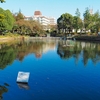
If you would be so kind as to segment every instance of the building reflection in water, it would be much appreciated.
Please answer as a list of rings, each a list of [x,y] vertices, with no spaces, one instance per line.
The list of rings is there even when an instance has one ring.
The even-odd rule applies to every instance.
[[[7,65],[11,65],[15,59],[19,59],[17,60],[22,61],[26,55],[31,54],[29,53],[33,53],[34,54],[36,58],[40,58],[43,56],[41,55],[49,51],[50,50],[55,50],[55,48],[56,42],[54,41],[46,41],[40,40],[42,41],[36,40],[31,39],[33,40],[28,39],[30,40],[23,41],[19,41],[8,43],[4,43],[0,44],[0,69],[2,69],[6,68]]]

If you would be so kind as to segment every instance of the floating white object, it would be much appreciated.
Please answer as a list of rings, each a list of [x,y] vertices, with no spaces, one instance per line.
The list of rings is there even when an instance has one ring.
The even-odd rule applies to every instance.
[[[30,73],[28,72],[18,72],[17,81],[17,82],[28,83]]]

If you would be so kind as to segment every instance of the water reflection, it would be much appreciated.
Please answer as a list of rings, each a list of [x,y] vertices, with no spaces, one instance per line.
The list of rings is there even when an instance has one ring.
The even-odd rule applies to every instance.
[[[56,42],[53,40],[54,41],[48,40],[43,41],[45,40],[37,40],[29,39],[27,40],[20,40],[15,42],[9,43],[0,44],[0,69],[3,69],[8,65],[12,64],[15,59],[19,59],[17,60],[22,61],[26,55],[28,55],[30,53],[34,53],[36,58],[38,58],[42,57],[42,54],[45,53],[50,50],[55,50],[55,48]]]
[[[7,86],[10,86],[6,83],[3,84],[5,85],[0,85],[0,100],[3,100],[3,94],[7,92],[8,92],[8,90]]]
[[[76,64],[80,58],[81,57],[84,59],[82,60],[85,66],[87,64],[89,59],[91,59],[94,64],[96,64],[99,60],[100,62],[100,44],[98,43],[89,43],[83,42],[67,41],[59,41],[59,42],[56,40],[40,40],[42,39],[38,40],[29,39],[27,40],[22,40],[10,43],[8,43],[0,44],[0,69],[3,69],[8,65],[12,64],[15,59],[19,59],[17,60],[22,61],[26,55],[28,55],[30,53],[34,53],[35,57],[38,58],[42,57],[42,54],[45,53],[50,50],[55,50],[56,46],[56,45],[58,42],[57,53],[61,58],[62,59],[68,59],[72,57],[74,57],[76,61]],[[71,42],[71,47],[70,45]]]
[[[16,53],[13,47],[9,46],[8,46],[4,44],[0,50],[0,69],[4,69],[6,66],[7,65],[8,65],[12,64],[12,63],[16,56]]]
[[[17,84],[20,89],[24,89],[29,90],[30,88],[28,84],[29,83],[23,83],[17,82]]]
[[[64,42],[63,41],[59,41],[58,45],[57,54],[63,59],[68,59],[72,57],[74,57],[77,63],[79,59],[82,58],[84,59],[82,60],[85,66],[87,64],[89,59],[91,59],[94,64],[97,64],[95,63],[100,62],[100,44],[99,43],[95,43],[83,42],[76,42],[72,41],[74,42],[74,46],[62,46],[66,44],[65,43],[69,42],[68,41]]]

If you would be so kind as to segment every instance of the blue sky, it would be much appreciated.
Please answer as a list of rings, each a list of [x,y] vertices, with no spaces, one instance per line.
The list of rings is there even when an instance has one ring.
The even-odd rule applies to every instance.
[[[50,17],[51,15],[51,17],[55,17],[57,20],[58,16],[59,18],[61,14],[66,13],[66,12],[71,14],[74,15],[75,15],[75,12],[78,7],[81,13],[81,17],[82,17],[84,12],[86,8],[86,7],[93,8],[93,11],[96,12],[98,10],[100,10],[100,0],[6,0],[6,3],[0,3],[0,7],[4,9],[8,9],[12,12],[13,10],[13,14],[14,13],[19,11],[20,8],[22,12],[25,16],[31,16],[33,15],[35,10],[40,10],[42,13],[42,15]]]

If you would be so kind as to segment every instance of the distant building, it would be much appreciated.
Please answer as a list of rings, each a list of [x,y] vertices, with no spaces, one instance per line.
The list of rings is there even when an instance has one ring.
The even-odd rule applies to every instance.
[[[50,27],[48,26],[52,25],[56,25],[55,20],[53,17],[49,17],[43,16],[41,12],[39,11],[35,11],[33,16],[29,17],[31,16],[27,17],[25,17],[25,20],[34,20],[39,22],[39,24],[40,22],[42,26],[43,24],[43,29],[46,30],[50,30]]]
[[[34,14],[34,16],[42,16],[42,13],[39,11],[35,11]]]
[[[51,17],[49,17],[50,23],[50,25],[56,25],[55,20],[55,18]]]

